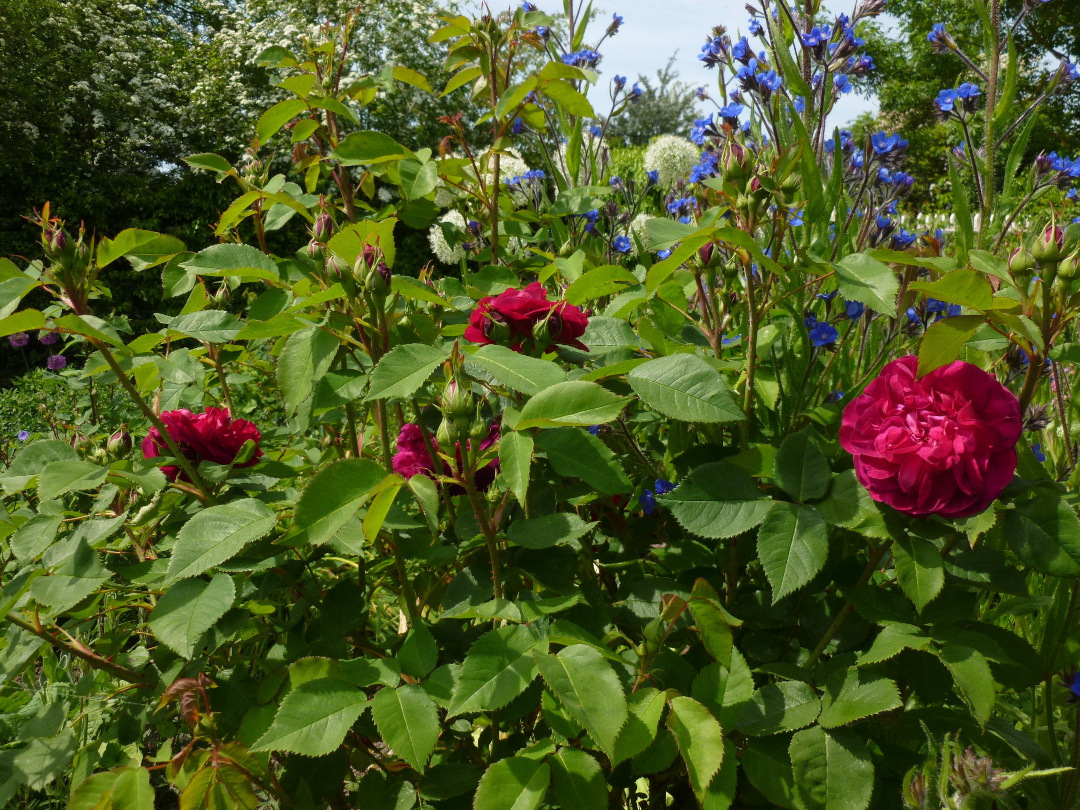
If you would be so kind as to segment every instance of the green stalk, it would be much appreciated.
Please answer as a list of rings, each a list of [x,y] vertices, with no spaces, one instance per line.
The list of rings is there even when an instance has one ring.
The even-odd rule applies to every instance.
[[[44,640],[57,649],[85,661],[96,669],[106,672],[119,679],[139,687],[150,687],[142,676],[118,664],[112,662],[98,655],[81,643],[69,644],[45,630],[41,625],[36,626],[9,613],[6,620]]]
[[[985,247],[990,231],[990,218],[993,208],[996,182],[995,175],[996,146],[993,129],[994,112],[997,102],[998,85],[1001,56],[999,48],[1000,0],[990,0],[991,29],[989,33],[991,47],[988,54],[989,68],[986,97],[984,142],[985,176],[983,184],[983,196],[982,219],[979,237],[979,248]]]

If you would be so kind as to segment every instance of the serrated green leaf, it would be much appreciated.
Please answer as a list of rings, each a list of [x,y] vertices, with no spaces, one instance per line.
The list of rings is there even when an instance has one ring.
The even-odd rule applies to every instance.
[[[938,368],[949,364],[957,360],[964,345],[985,321],[981,315],[959,315],[954,317],[944,318],[931,325],[924,334],[920,343],[918,358],[918,373],[920,377]]]
[[[561,476],[579,478],[600,492],[613,495],[629,492],[632,486],[615,453],[599,438],[579,428],[557,428],[538,432],[536,439],[536,448],[545,453],[553,469]]]
[[[501,474],[505,478],[507,485],[520,505],[525,503],[529,484],[534,442],[533,438],[527,434],[508,431],[500,435],[498,447]]]
[[[951,673],[961,695],[967,704],[976,720],[983,726],[988,722],[996,699],[993,674],[985,657],[979,652],[963,644],[951,641],[940,645],[935,652]]]
[[[529,399],[522,408],[516,430],[522,430],[534,427],[565,426],[589,426],[607,423],[616,419],[628,403],[630,398],[618,396],[595,383],[582,381],[567,381],[549,387]]]
[[[598,762],[586,752],[574,748],[564,747],[546,759],[552,770],[552,785],[556,799],[562,808],[574,808],[574,810],[606,810],[608,806],[608,786],[603,772]]]
[[[623,686],[611,666],[598,650],[583,643],[563,648],[557,655],[536,653],[535,657],[542,677],[553,694],[609,757],[613,756],[615,744],[620,732],[628,717],[628,710]]]
[[[257,123],[256,132],[260,145],[265,145],[273,135],[294,117],[307,110],[307,104],[303,99],[286,99],[278,102],[262,113]]]
[[[205,310],[178,315],[169,322],[168,329],[198,340],[213,343],[221,343],[231,341],[239,334],[243,327],[241,322],[229,313],[217,310]]]
[[[855,253],[847,256],[833,266],[836,274],[838,288],[842,296],[847,300],[860,302],[875,311],[889,316],[896,311],[896,301],[899,290],[899,283],[896,273],[887,265],[863,253]]]
[[[381,359],[371,374],[370,388],[366,398],[369,401],[388,398],[396,398],[407,399],[425,382],[435,368],[446,360],[447,354],[444,350],[421,344],[404,344],[394,348]]]
[[[360,131],[349,134],[329,156],[344,165],[367,165],[388,162],[404,158],[408,151],[390,137],[378,131]]]
[[[616,741],[614,753],[611,759],[614,765],[636,756],[647,749],[656,739],[658,725],[667,701],[667,694],[651,687],[643,687],[630,694],[628,700],[628,718]]]
[[[273,529],[277,519],[276,513],[259,500],[249,498],[213,506],[199,512],[180,529],[169,563],[166,581],[167,586],[179,580],[197,576],[234,556],[250,543],[263,537]]]
[[[693,470],[671,493],[656,498],[669,509],[683,528],[698,536],[710,539],[726,539],[752,529],[764,520],[774,502],[762,495],[751,477],[741,470],[723,462],[705,464]]]
[[[473,810],[537,810],[542,803],[550,781],[550,767],[546,762],[522,756],[511,756],[493,763],[485,772],[479,783],[473,802]]]
[[[905,649],[923,650],[929,647],[931,642],[930,638],[924,635],[920,629],[912,625],[885,625],[874,639],[870,649],[860,655],[856,662],[858,666],[875,664],[893,658]]]
[[[190,660],[196,651],[196,646],[200,639],[232,606],[236,593],[235,586],[230,576],[219,573],[209,582],[193,579],[182,580],[170,588],[159,600],[150,615],[148,626],[156,638],[179,655]]]
[[[1071,505],[1057,494],[1046,494],[1006,511],[1004,521],[1004,534],[1010,547],[1024,564],[1042,573],[1054,576],[1080,577],[1080,519]]]
[[[348,682],[332,678],[323,678],[302,683],[287,694],[279,707],[271,725],[252,747],[253,751],[285,751],[311,757],[323,756],[332,753],[340,747],[348,731],[368,705],[365,692]]]
[[[919,612],[941,592],[944,582],[944,568],[941,554],[934,544],[915,535],[902,538],[898,538],[893,548],[894,564],[897,580],[901,588]]]
[[[352,518],[363,503],[386,477],[386,472],[381,466],[367,459],[345,459],[327,467],[315,475],[305,489],[297,505],[294,515],[294,525],[306,533],[308,542],[315,544],[327,542]]]
[[[515,545],[537,550],[545,549],[553,546],[571,542],[584,536],[595,526],[595,522],[587,523],[574,513],[558,513],[534,518],[516,520],[507,527],[507,539]]]
[[[340,347],[339,341],[333,334],[318,328],[310,328],[292,334],[286,342],[278,362],[277,381],[288,414],[296,413],[303,402],[311,397],[316,385],[330,369]]]
[[[636,367],[627,376],[627,382],[646,405],[668,417],[688,422],[721,423],[743,420],[745,415],[732,398],[730,389],[718,371],[697,355],[677,354],[648,361]]]
[[[372,717],[383,739],[396,755],[408,762],[418,772],[423,773],[427,762],[433,752],[440,728],[437,708],[434,702],[421,687],[415,684],[404,684],[396,688],[382,688],[371,701]]]
[[[477,365],[503,385],[513,390],[531,396],[539,393],[549,387],[566,381],[566,374],[556,363],[523,355],[508,348],[497,344],[483,346],[472,355],[466,357],[466,365],[473,364]]]
[[[792,739],[789,750],[797,791],[807,810],[865,810],[869,805],[874,787],[874,766],[866,747],[852,731],[846,729],[826,730],[816,726],[796,733]]]
[[[776,483],[796,501],[802,502],[822,497],[829,488],[831,472],[827,458],[814,442],[808,431],[801,431],[790,435],[781,442],[773,466]]]
[[[930,298],[975,309],[989,309],[993,303],[993,289],[985,278],[974,270],[957,269],[934,281],[912,283],[909,288]]]
[[[453,695],[446,714],[451,718],[461,714],[499,709],[525,690],[537,675],[537,665],[532,651],[547,652],[547,641],[539,637],[535,630],[525,625],[510,625],[491,630],[473,644],[457,676]]]
[[[785,681],[773,684],[768,684],[755,691],[751,700],[746,706],[735,727],[750,736],[760,736],[774,734],[806,727],[817,719],[820,709],[820,703],[813,690],[808,684],[798,681]]]
[[[692,789],[701,800],[713,778],[720,769],[725,753],[723,732],[720,725],[707,708],[689,697],[679,696],[671,698],[667,726],[674,736],[686,767]]]
[[[40,474],[38,481],[38,496],[41,501],[46,501],[72,491],[83,491],[94,490],[103,483],[108,473],[108,468],[99,466],[88,461],[60,461],[49,464]]]
[[[819,512],[812,506],[775,502],[759,528],[757,551],[767,578],[773,590],[772,599],[773,605],[782,598],[807,584],[823,568],[828,556],[829,545],[827,527]]]
[[[846,671],[839,679],[831,680],[827,686],[818,723],[824,728],[829,729],[847,725],[867,717],[900,707],[902,703],[898,688],[892,680],[867,674],[855,669]]]

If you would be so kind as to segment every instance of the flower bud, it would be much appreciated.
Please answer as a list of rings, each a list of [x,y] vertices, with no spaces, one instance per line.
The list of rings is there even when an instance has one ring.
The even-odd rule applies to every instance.
[[[44,243],[44,249],[47,257],[54,260],[58,259],[67,252],[69,242],[65,231],[58,227],[50,229],[45,232]]]
[[[709,242],[702,246],[698,251],[698,258],[702,265],[709,265],[712,260],[715,253],[715,243]]]
[[[1064,255],[1064,230],[1053,224],[1049,224],[1035,239],[1031,248],[1031,252],[1036,261],[1043,265],[1057,263]]]
[[[453,448],[457,441],[457,431],[448,419],[444,418],[441,423],[436,433],[436,446],[444,448]]]
[[[1058,263],[1057,278],[1067,281],[1071,281],[1077,278],[1080,273],[1080,249],[1076,249]]]
[[[1008,266],[1010,271],[1015,278],[1026,278],[1030,276],[1036,267],[1036,262],[1034,257],[1026,246],[1022,245],[1014,251],[1009,260]]]
[[[335,255],[331,254],[327,260],[326,264],[328,276],[332,279],[341,279],[345,277],[349,274],[349,268],[347,263]]]
[[[506,321],[505,316],[497,312],[488,312],[485,317],[482,327],[482,332],[484,336],[494,343],[504,344],[509,341],[512,335],[512,330],[510,326]]]
[[[563,330],[563,320],[561,315],[553,309],[549,312],[548,316],[534,324],[533,329],[533,336],[539,346],[544,348],[551,343],[557,341]]]
[[[112,434],[107,441],[106,448],[107,454],[113,458],[121,458],[126,456],[130,451],[133,445],[131,434],[122,428]]]
[[[313,236],[316,241],[325,243],[329,240],[333,233],[334,225],[332,217],[326,213],[322,213],[316,218],[313,230]]]
[[[82,432],[76,432],[71,440],[71,444],[74,449],[81,454],[85,453],[94,443]]]
[[[308,243],[308,253],[311,259],[317,264],[323,263],[325,259],[325,245],[314,239]]]
[[[474,400],[471,392],[465,385],[461,385],[455,380],[451,380],[445,388],[441,401],[441,408],[445,418],[452,420],[470,416],[474,413]]]
[[[478,416],[471,424],[469,430],[469,438],[474,442],[480,443],[488,436],[489,430],[489,425],[482,419]],[[472,447],[478,447],[480,444],[476,444]]]

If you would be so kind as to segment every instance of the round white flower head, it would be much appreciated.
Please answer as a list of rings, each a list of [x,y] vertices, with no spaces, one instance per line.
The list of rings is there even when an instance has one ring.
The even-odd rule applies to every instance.
[[[456,264],[467,255],[465,251],[460,245],[452,247],[448,243],[439,223],[450,223],[464,229],[466,223],[462,214],[456,211],[450,211],[441,218],[438,223],[434,224],[429,231],[429,243],[434,254],[442,263],[451,265]]]
[[[632,245],[630,256],[637,256],[638,252],[638,240],[647,251],[649,246],[649,241],[646,229],[646,223],[654,217],[645,213],[639,213],[632,221],[629,226]]]
[[[651,142],[644,155],[644,170],[658,172],[658,186],[663,190],[668,188],[677,179],[686,178],[693,167],[700,161],[700,149],[688,139],[674,135],[661,135]]]
[[[383,186],[379,188],[376,196],[380,202],[387,204],[393,201],[397,196],[395,190],[387,186]]]
[[[528,202],[529,196],[520,189],[508,188],[506,184],[511,178],[523,176],[530,168],[517,150],[511,148],[500,154],[499,169],[499,177],[502,192],[509,192],[516,205],[520,207]],[[494,154],[489,152],[484,158],[486,162],[482,164],[486,169],[484,179],[486,184],[490,185],[493,180],[494,172]]]

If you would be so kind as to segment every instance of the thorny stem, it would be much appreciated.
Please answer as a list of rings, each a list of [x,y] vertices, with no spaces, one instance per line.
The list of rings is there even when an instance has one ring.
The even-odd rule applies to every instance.
[[[144,678],[134,671],[99,656],[80,642],[76,641],[70,644],[50,633],[38,623],[32,624],[17,617],[12,614],[7,614],[6,620],[44,640],[60,651],[66,652],[85,661],[93,667],[106,672],[119,679],[139,687],[150,687]]]
[[[226,406],[231,416],[235,418],[235,413],[227,380],[225,371],[220,359],[219,352],[212,346],[208,344],[208,352],[212,363],[219,378],[223,396]]]
[[[740,423],[740,442],[742,451],[748,450],[753,414],[753,403],[756,366],[756,345],[758,333],[758,314],[755,300],[754,273],[748,261],[743,263],[746,275],[746,290],[748,321],[746,383],[743,400],[743,409],[746,419]]]
[[[491,523],[490,513],[484,506],[475,485],[475,480],[472,468],[471,458],[463,458],[462,468],[462,477],[467,496],[476,516],[486,543],[491,563],[493,586],[493,594],[496,599],[503,599],[502,569],[497,535]],[[471,456],[470,452],[462,456]]]
[[[1067,416],[1067,411],[1061,390],[1062,386],[1061,365],[1055,362],[1051,367],[1053,375],[1053,389],[1056,408],[1063,432],[1064,441],[1070,464],[1070,470],[1076,466],[1077,462],[1076,449],[1072,442],[1071,431]]]

